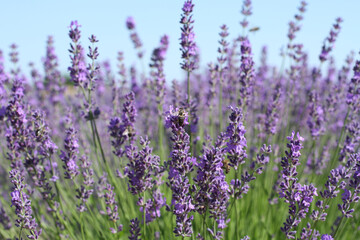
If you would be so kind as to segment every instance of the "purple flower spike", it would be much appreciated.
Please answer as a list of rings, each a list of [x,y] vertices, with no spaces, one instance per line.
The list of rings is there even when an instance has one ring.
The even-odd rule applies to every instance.
[[[65,178],[70,179],[74,179],[79,173],[77,162],[77,155],[79,152],[78,148],[79,148],[78,140],[76,136],[77,131],[73,128],[68,128],[66,131],[66,137],[64,141],[64,143],[65,151],[61,151],[60,159],[64,162],[64,164],[63,168],[65,169],[64,174],[65,174]]]
[[[311,203],[317,194],[317,189],[311,184],[302,186],[298,181],[297,174],[297,167],[300,163],[299,162],[299,158],[301,155],[300,151],[303,147],[302,142],[305,140],[297,132],[296,139],[293,131],[292,135],[287,138],[289,142],[287,145],[288,150],[285,153],[285,157],[282,158],[281,165],[283,169],[282,172],[282,176],[283,180],[280,184],[280,197],[283,198],[286,203],[289,203],[289,215],[285,222],[283,227],[281,227],[281,231],[284,232],[287,238],[291,239],[295,238],[296,232],[295,228],[300,224],[301,220],[305,218],[308,211]]]
[[[133,17],[128,17],[126,20],[126,26],[127,28],[130,32],[130,38],[133,43],[135,48],[138,52],[137,55],[139,59],[143,59],[142,58],[144,54],[144,52],[142,49],[142,43],[136,31],[136,27],[135,20],[134,21]]]
[[[334,239],[331,235],[325,234],[321,236],[321,240],[334,240]]]
[[[253,90],[254,80],[254,63],[252,55],[251,45],[249,39],[246,37],[242,38],[241,39],[241,55],[240,78],[240,82],[241,86],[240,91],[240,98],[238,101],[240,106],[249,106],[250,104],[251,99]]]
[[[15,206],[15,213],[18,217],[15,222],[15,225],[21,229],[29,229],[30,234],[26,236],[30,239],[39,239],[42,229],[38,230],[38,225],[32,215],[31,201],[28,196],[25,192],[26,184],[24,184],[24,178],[17,169],[12,169],[9,174],[11,181],[14,185],[13,193],[12,191],[11,196],[11,206]]]
[[[335,44],[335,42],[341,29],[340,24],[344,21],[340,18],[337,18],[335,24],[333,24],[332,28],[328,37],[324,40],[324,44],[323,44],[321,53],[319,56],[319,58],[321,62],[325,62],[328,58],[329,53],[330,53],[333,48]]]
[[[242,120],[243,122],[243,117],[241,109],[236,107],[237,108],[230,107],[231,113],[229,117],[230,123],[227,128],[226,133],[226,137],[230,139],[227,143],[226,151],[228,152],[228,158],[230,161],[231,166],[232,166],[237,170],[238,166],[244,164],[247,156],[246,151],[246,146],[247,142],[245,136],[246,131],[243,125]]]
[[[126,25],[128,29],[129,30],[130,30],[134,29],[136,25],[135,22],[134,18],[130,16],[130,18],[129,16],[126,20]]]
[[[229,194],[229,186],[225,179],[225,174],[222,168],[226,153],[224,139],[225,141],[225,135],[221,134],[215,144],[215,146],[210,149],[206,148],[204,151],[203,156],[199,163],[197,163],[198,168],[197,172],[197,176],[194,180],[197,184],[199,189],[195,197],[196,207],[197,211],[201,214],[206,213],[209,209],[210,218],[214,218],[218,225],[217,224],[218,229],[222,229],[226,228],[228,220],[227,217],[227,204],[230,197]],[[222,236],[222,231],[217,231],[216,236]]]
[[[87,79],[87,70],[85,61],[84,56],[84,50],[80,44],[79,41],[81,36],[81,32],[80,29],[81,25],[78,24],[77,21],[72,21],[70,27],[69,36],[72,42],[70,45],[70,50],[68,51],[72,54],[70,57],[72,65],[68,69],[70,72],[70,76],[72,81],[74,82],[75,86],[82,85],[86,85]]]
[[[171,159],[166,164],[169,168],[168,186],[172,189],[172,202],[173,212],[176,216],[176,226],[174,232],[176,236],[181,236],[186,237],[192,235],[192,224],[193,216],[188,216],[189,213],[194,210],[193,200],[190,194],[191,189],[190,188],[189,180],[187,175],[193,170],[193,164],[195,163],[196,159],[192,157],[189,152],[190,148],[189,136],[185,131],[184,127],[189,124],[188,119],[188,113],[182,108],[173,109],[170,105],[170,110],[166,113],[165,124],[166,128],[171,128],[173,136],[171,138],[173,144],[173,148],[170,155]]]
[[[188,72],[192,72],[196,67],[195,56],[196,58],[197,53],[197,49],[195,41],[195,34],[193,30],[193,27],[194,21],[192,18],[192,13],[194,5],[191,0],[186,0],[184,3],[182,10],[183,11],[180,22],[183,26],[181,28],[181,36],[180,41],[183,63],[182,62],[181,65],[182,69],[183,69]]]
[[[125,102],[123,105],[121,120],[118,116],[111,119],[109,124],[108,129],[113,140],[112,139],[111,143],[114,148],[114,154],[119,157],[123,156],[125,152],[123,146],[126,141],[128,141],[129,145],[133,143],[135,139],[136,134],[135,129],[135,121],[137,113],[135,106],[134,107],[135,93],[131,92],[125,96]]]
[[[127,237],[130,239],[128,240],[140,240],[141,233],[140,232],[140,226],[139,222],[137,218],[130,220],[130,231],[129,229],[131,236]]]

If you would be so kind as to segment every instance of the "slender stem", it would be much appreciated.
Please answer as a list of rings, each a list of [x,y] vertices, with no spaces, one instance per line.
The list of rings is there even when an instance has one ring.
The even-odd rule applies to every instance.
[[[82,240],[85,240],[84,227],[83,214],[84,213],[80,212],[80,218],[81,230]]]
[[[238,216],[236,200],[236,195],[234,199],[235,209],[235,222],[236,226],[235,227],[235,231],[236,239],[238,239]],[[235,174],[235,181],[237,180],[238,176],[238,169],[236,169]]]
[[[146,237],[146,191],[144,191],[143,196],[144,200],[143,198],[144,203],[143,210],[143,221],[144,235],[145,239]]]
[[[335,238],[340,227],[340,225],[341,225],[344,218],[344,216],[342,216],[338,225],[337,226],[336,230],[331,234],[334,238],[335,239],[337,238]]]
[[[214,139],[214,128],[213,124],[214,126],[212,112],[213,107],[214,106],[210,105],[209,110],[209,118],[210,128],[209,132],[210,130],[210,135],[211,139]]]
[[[223,99],[222,94],[223,90],[222,83],[222,77],[220,77],[220,82],[219,97],[219,132],[223,131],[222,130],[223,120],[222,105],[222,101]]]
[[[189,107],[190,105],[190,71],[187,71],[187,103]]]
[[[21,240],[22,238],[21,239],[23,227],[22,224],[19,232],[18,239]]]
[[[94,125],[96,137],[97,137],[98,142],[100,149],[101,155],[104,163],[106,163],[106,159],[105,156],[101,142],[99,134],[97,129],[96,122],[95,120],[92,120]]]
[[[204,239],[206,239],[206,235],[205,237],[206,231],[205,223],[206,221],[206,213],[204,213],[203,218],[203,227],[202,225],[203,229],[203,235]]]
[[[158,104],[159,115],[158,118],[158,140],[160,155],[160,163],[163,164],[165,160],[165,156],[164,145],[163,141],[164,129],[162,119],[162,114],[163,110],[161,104]]]
[[[334,154],[332,159],[331,160],[330,164],[331,168],[332,169],[335,163],[333,163],[338,161],[335,161],[339,153],[340,148],[340,144],[342,140],[344,132],[345,132],[345,129],[349,115],[350,111],[350,107],[348,107],[346,117],[345,117],[341,132],[339,140]]]

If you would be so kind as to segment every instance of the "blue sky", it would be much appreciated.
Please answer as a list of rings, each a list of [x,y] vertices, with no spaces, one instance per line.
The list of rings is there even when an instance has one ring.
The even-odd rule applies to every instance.
[[[68,50],[69,46],[68,27],[72,20],[77,20],[82,26],[82,44],[86,47],[89,43],[87,38],[92,34],[96,35],[99,41],[100,60],[110,60],[115,72],[117,51],[123,51],[127,66],[134,64],[141,65],[137,61],[135,51],[129,38],[129,33],[125,26],[125,21],[128,16],[133,16],[137,24],[137,30],[146,50],[145,60],[148,61],[153,48],[157,46],[162,34],[168,34],[170,38],[170,44],[167,59],[165,63],[165,70],[168,82],[175,78],[180,79],[184,74],[178,65],[181,61],[179,47],[180,26],[179,22],[183,1],[177,0],[135,0],[131,1],[117,0],[109,1],[79,0],[64,0],[60,1],[48,0],[35,0],[29,1],[19,0],[17,1],[2,1],[1,5],[0,24],[1,28],[0,47],[6,56],[6,67],[9,68],[8,57],[9,47],[13,42],[19,46],[20,62],[23,71],[28,75],[29,70],[27,66],[30,61],[34,62],[36,67],[42,70],[41,58],[45,55],[46,40],[48,35],[54,36],[56,51],[59,57],[60,69],[65,72],[70,62]],[[340,16],[344,19],[342,29],[333,53],[336,59],[336,65],[341,66],[347,54],[352,50],[358,52],[360,48],[360,15],[358,11],[360,7],[360,0],[312,0],[308,5],[301,31],[298,35],[298,42],[304,43],[304,48],[309,54],[310,63],[317,66],[319,53],[323,42],[336,18]],[[253,0],[253,15],[249,18],[250,26],[259,26],[261,30],[250,36],[253,47],[255,63],[259,61],[259,54],[262,46],[267,44],[269,51],[269,63],[279,65],[281,61],[279,54],[280,50],[287,42],[286,36],[289,22],[297,10],[300,1],[290,0]],[[219,28],[223,23],[229,26],[230,38],[236,37],[242,31],[239,22],[242,18],[240,14],[242,1],[228,0],[221,1],[215,0],[195,0],[194,16],[195,24],[196,40],[201,52],[201,63],[204,67],[208,62],[216,60],[219,35]]]

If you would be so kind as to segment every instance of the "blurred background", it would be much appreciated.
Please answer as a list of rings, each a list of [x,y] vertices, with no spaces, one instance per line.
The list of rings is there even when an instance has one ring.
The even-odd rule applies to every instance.
[[[81,43],[86,49],[89,44],[88,36],[95,34],[99,40],[99,60],[109,60],[115,73],[117,51],[124,51],[125,63],[129,66],[133,64],[140,65],[124,22],[128,16],[133,16],[136,22],[137,31],[143,43],[145,51],[145,61],[149,61],[152,49],[158,46],[160,38],[163,34],[169,35],[170,44],[165,65],[165,71],[168,83],[174,78],[181,79],[184,74],[179,65],[181,55],[179,48],[180,26],[179,22],[183,1],[155,0],[150,1],[140,0],[129,1],[119,0],[106,1],[82,0],[64,0],[60,1],[48,0],[31,0],[1,1],[0,27],[1,31],[0,48],[5,53],[5,68],[9,68],[8,54],[10,44],[15,43],[19,46],[21,70],[28,75],[29,71],[28,63],[33,61],[38,69],[42,69],[42,58],[45,54],[47,36],[52,35],[55,41],[55,49],[59,59],[60,69],[63,73],[67,73],[67,68],[70,63],[68,50],[70,41],[68,35],[69,25],[72,20],[77,20],[82,26],[82,36]],[[344,20],[341,32],[332,53],[336,60],[336,65],[341,66],[346,56],[351,50],[358,52],[360,48],[360,29],[358,24],[360,20],[360,1],[356,0],[337,1],[333,0],[309,1],[301,31],[297,35],[297,42],[304,44],[304,50],[308,52],[310,64],[318,66],[318,57],[323,42],[336,18],[341,16]],[[253,14],[249,19],[250,27],[260,27],[260,30],[250,35],[250,39],[253,46],[255,64],[259,61],[262,46],[268,45],[269,64],[279,66],[281,61],[280,50],[287,42],[288,23],[297,11],[300,1],[278,0],[255,0],[253,4]],[[207,62],[216,61],[220,27],[223,23],[229,27],[230,36],[229,40],[238,36],[242,31],[239,21],[243,19],[240,13],[242,1],[229,0],[223,1],[213,0],[195,1],[194,15],[196,39],[201,55],[201,66],[206,68]]]

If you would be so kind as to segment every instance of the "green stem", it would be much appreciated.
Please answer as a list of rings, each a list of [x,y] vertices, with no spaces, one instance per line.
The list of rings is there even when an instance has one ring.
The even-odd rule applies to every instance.
[[[349,115],[350,111],[350,107],[348,107],[346,117],[345,117],[341,132],[339,140],[334,154],[332,159],[331,160],[330,164],[331,168],[329,169],[332,169],[333,168],[335,163],[333,163],[338,161],[335,161],[339,153],[340,148],[340,144],[342,141],[343,135],[345,131],[345,129]]]
[[[101,142],[99,134],[97,129],[96,122],[95,120],[92,120],[94,125],[96,137],[97,137],[98,142],[100,149],[101,155],[104,163],[106,163],[106,159],[105,156]]]
[[[237,208],[236,199],[236,195],[234,199],[235,209],[235,222],[236,226],[235,227],[235,231],[236,239],[238,239],[238,215]],[[235,182],[238,177],[238,169],[236,169],[235,174]]]
[[[82,240],[85,240],[84,227],[83,214],[84,213],[80,212],[80,218],[81,230]]]
[[[21,238],[22,234],[23,226],[21,226],[18,237],[19,240],[23,239]]]
[[[222,130],[223,121],[222,106],[222,91],[223,93],[222,84],[222,77],[220,77],[220,83],[219,98],[219,132],[223,131]]]
[[[145,190],[143,196],[144,200],[143,198],[144,203],[143,210],[143,221],[144,235],[145,239],[146,237],[146,193]]]
[[[335,238],[340,227],[340,225],[341,225],[344,218],[344,216],[342,216],[338,225],[335,231],[331,234],[334,238],[335,239],[337,238]]]
[[[164,129],[162,121],[162,107],[159,103],[158,107],[159,111],[158,124],[158,140],[160,155],[160,163],[163,164],[165,160],[165,154],[163,142]]]

